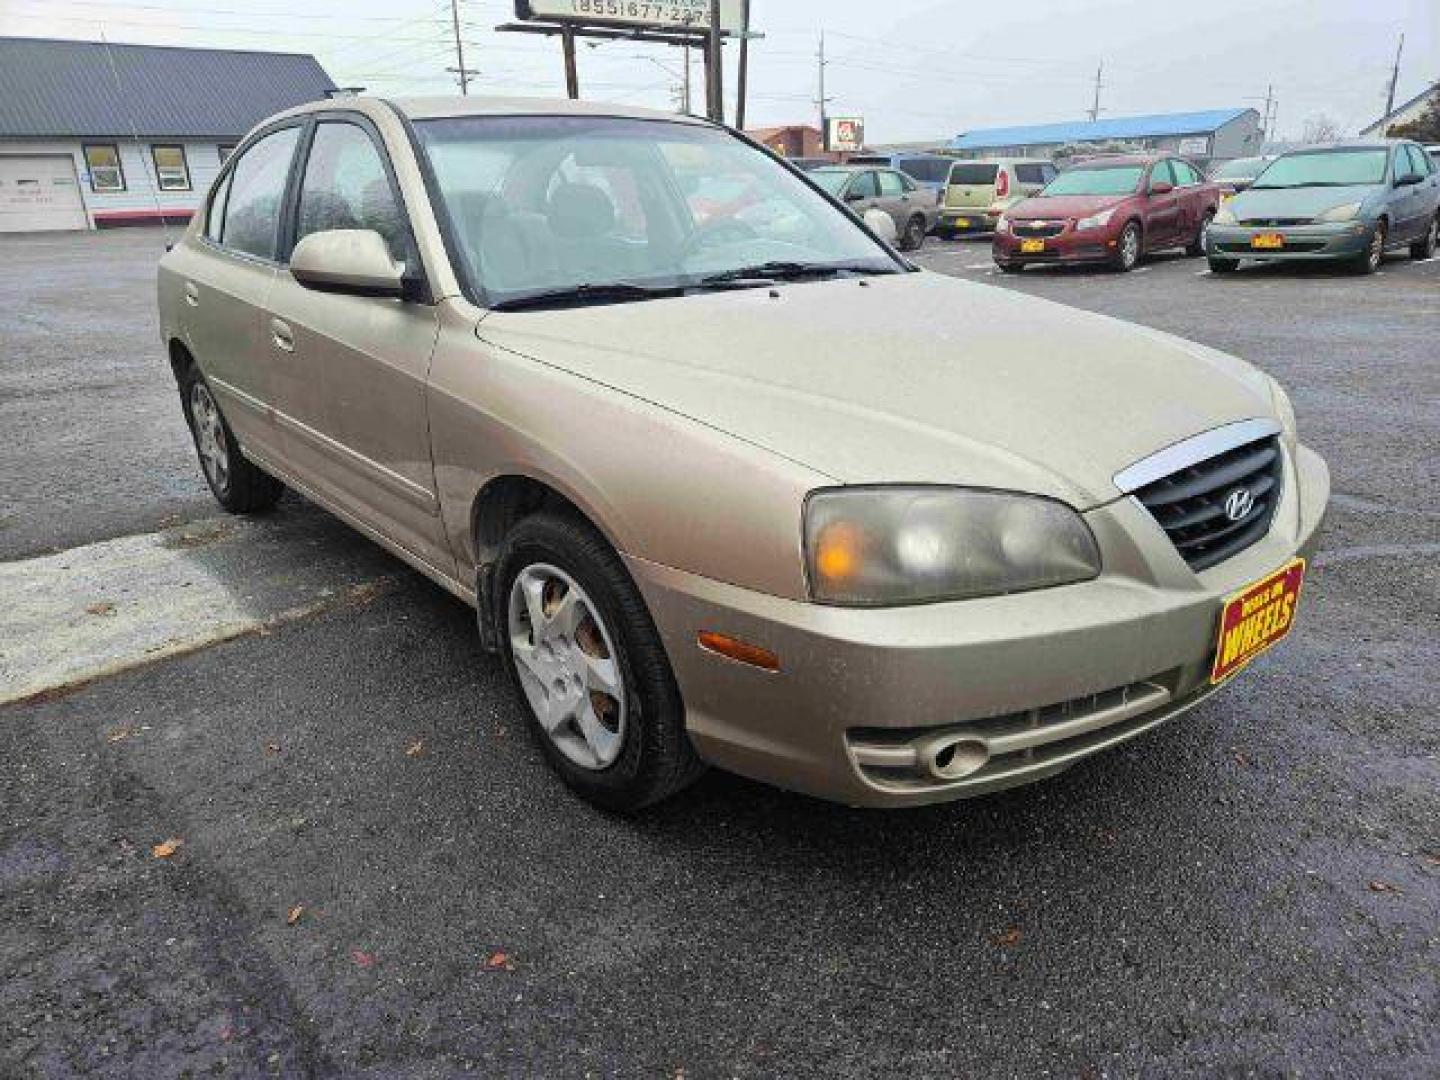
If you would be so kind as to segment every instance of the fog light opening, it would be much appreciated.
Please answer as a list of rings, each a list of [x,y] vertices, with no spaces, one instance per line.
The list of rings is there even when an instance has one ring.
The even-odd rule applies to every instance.
[[[933,776],[947,780],[960,779],[977,771],[988,762],[990,754],[986,744],[976,739],[958,738],[947,741],[936,743],[928,756],[929,769]]]

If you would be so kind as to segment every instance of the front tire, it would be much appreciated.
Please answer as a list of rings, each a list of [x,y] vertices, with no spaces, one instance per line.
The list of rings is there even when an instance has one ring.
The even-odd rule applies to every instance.
[[[1355,272],[1364,275],[1374,274],[1378,271],[1382,262],[1388,236],[1388,226],[1382,218],[1376,225],[1365,251],[1353,261],[1352,268]]]
[[[1210,272],[1216,274],[1222,274],[1231,273],[1237,270],[1239,265],[1238,260],[1213,257],[1208,258],[1208,264]]]
[[[903,251],[917,251],[923,246],[926,236],[926,224],[923,216],[915,215],[908,221],[901,240],[900,247]]]
[[[216,499],[225,510],[238,514],[262,513],[273,508],[284,490],[283,484],[260,469],[245,457],[198,366],[192,362],[186,366],[179,379],[183,409],[207,483]]]
[[[494,611],[502,657],[529,717],[531,733],[551,767],[578,795],[606,810],[629,813],[661,800],[691,784],[705,770],[685,731],[683,702],[657,631],[639,593],[617,555],[592,526],[571,517],[544,513],[522,520],[505,539],[495,568]]]
[[[1126,224],[1118,240],[1114,264],[1115,268],[1121,272],[1131,272],[1141,261],[1143,237],[1139,222],[1132,221]]]
[[[1440,247],[1440,214],[1438,214],[1430,221],[1426,234],[1422,239],[1411,245],[1409,252],[1412,259],[1419,260],[1433,258],[1439,245]]]

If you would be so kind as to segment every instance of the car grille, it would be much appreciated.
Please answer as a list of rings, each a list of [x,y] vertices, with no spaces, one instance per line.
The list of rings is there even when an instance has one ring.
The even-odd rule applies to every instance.
[[[1258,218],[1240,219],[1239,224],[1244,227],[1265,228],[1292,227],[1308,225],[1313,223],[1313,219],[1306,217],[1273,217],[1271,218]]]
[[[1015,235],[1026,237],[1051,237],[1059,235],[1064,229],[1064,221],[1036,221],[1012,220],[1012,230]]]
[[[1207,569],[1240,552],[1262,538],[1268,530],[1281,494],[1282,460],[1277,437],[1271,436],[1227,451],[1148,484],[1133,493],[1165,531],[1187,564],[1196,571]],[[1232,519],[1227,503],[1241,491],[1248,492],[1252,504],[1243,515]]]
[[[1289,253],[1311,253],[1325,249],[1327,241],[1323,240],[1298,240],[1291,236],[1286,238],[1283,249],[1255,249],[1249,242],[1227,242],[1217,245],[1220,251],[1227,253],[1253,255],[1260,258]]]

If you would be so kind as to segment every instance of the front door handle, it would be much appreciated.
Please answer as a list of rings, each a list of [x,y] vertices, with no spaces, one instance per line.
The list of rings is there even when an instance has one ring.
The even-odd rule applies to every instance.
[[[199,292],[198,288],[193,282],[187,281],[184,286],[184,297],[187,304],[193,307],[199,305]]]
[[[271,320],[270,326],[272,335],[272,341],[276,348],[286,352],[294,352],[294,342],[293,333],[289,325],[276,317]]]

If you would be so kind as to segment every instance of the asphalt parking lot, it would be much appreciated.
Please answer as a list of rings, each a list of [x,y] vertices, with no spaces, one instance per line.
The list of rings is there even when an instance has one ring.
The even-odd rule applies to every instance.
[[[164,237],[134,232],[0,239],[0,682],[36,696],[0,708],[0,1075],[238,1075],[848,1076],[1435,1075],[1440,1071],[1440,364],[1440,263],[1391,258],[1376,277],[1264,266],[1213,278],[1200,260],[1161,256],[1132,275],[1060,267],[1000,278],[982,241],[930,242],[917,259],[928,268],[1182,334],[1251,360],[1289,386],[1304,438],[1330,461],[1336,496],[1295,635],[1232,687],[1173,724],[1042,784],[981,800],[901,813],[854,812],[712,772],[696,788],[634,820],[607,818],[568,796],[533,752],[497,661],[480,654],[465,607],[293,495],[271,517],[247,524],[219,518],[196,468],[155,330],[152,270]]]

